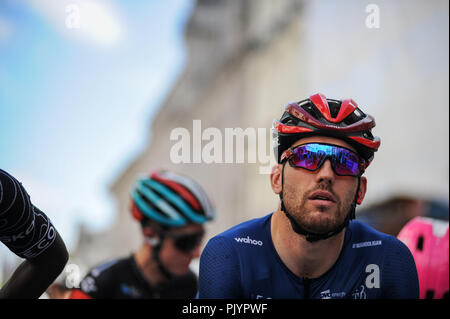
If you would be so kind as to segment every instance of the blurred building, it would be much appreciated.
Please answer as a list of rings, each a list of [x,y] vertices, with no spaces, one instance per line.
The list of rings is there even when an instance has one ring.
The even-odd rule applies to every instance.
[[[423,216],[448,221],[449,217],[449,207],[448,202],[444,201],[418,199],[413,197],[405,196],[393,196],[377,203],[373,204],[368,207],[363,208],[358,211],[358,219],[371,225],[377,229],[383,232],[394,236],[398,235],[400,231],[407,222],[417,216]]]
[[[142,242],[139,228],[129,214],[129,194],[136,177],[157,168],[170,169],[191,176],[207,189],[217,208],[217,219],[207,227],[209,237],[247,219],[266,215],[277,208],[278,200],[270,188],[269,175],[260,173],[260,168],[270,163],[225,164],[203,163],[175,164],[170,159],[171,150],[176,141],[170,139],[172,130],[185,127],[190,133],[190,157],[193,162],[194,120],[201,120],[201,129],[216,128],[224,135],[225,128],[265,128],[265,153],[272,156],[270,148],[270,129],[273,120],[282,114],[283,106],[293,100],[300,100],[318,91],[332,98],[351,97],[378,121],[374,133],[382,138],[381,147],[367,173],[369,182],[366,202],[361,209],[367,221],[375,221],[370,216],[380,211],[390,211],[383,220],[389,221],[393,215],[401,216],[394,227],[373,223],[393,232],[411,216],[425,213],[415,203],[402,200],[403,196],[418,200],[440,200],[448,212],[449,179],[448,1],[377,1],[375,7],[368,7],[364,1],[237,0],[198,0],[185,32],[188,56],[184,71],[149,125],[148,144],[123,172],[111,187],[117,203],[117,219],[110,230],[101,234],[82,234],[76,255],[79,263],[91,266],[114,256],[127,255]],[[252,154],[244,153],[246,160]]]

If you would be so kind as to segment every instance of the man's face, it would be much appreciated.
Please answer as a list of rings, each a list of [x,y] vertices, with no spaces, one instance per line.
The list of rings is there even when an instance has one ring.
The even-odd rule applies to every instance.
[[[350,209],[355,197],[357,191],[358,177],[336,175],[332,169],[330,160],[328,158],[320,168],[315,171],[311,171],[301,168],[295,168],[286,163],[284,170],[284,181],[283,196],[284,204],[288,212],[292,215],[296,222],[306,230],[315,233],[325,233],[334,229],[343,223]],[[316,136],[301,139],[296,142],[292,146],[308,143],[323,143],[332,144],[345,147],[354,150],[349,144],[339,139],[328,137]],[[281,179],[282,165],[279,164],[275,174],[280,174],[280,176],[272,176],[272,187],[278,195],[281,191]],[[362,201],[366,188],[366,181],[365,177],[361,177],[360,196]]]
[[[189,269],[189,265],[193,258],[200,258],[200,242],[191,250],[187,251],[183,251],[178,248],[175,242],[177,239],[183,241],[183,236],[187,235],[198,234],[204,231],[203,225],[193,224],[190,225],[170,230],[170,232],[163,241],[160,253],[160,258],[167,270],[175,275],[183,275],[187,273]]]

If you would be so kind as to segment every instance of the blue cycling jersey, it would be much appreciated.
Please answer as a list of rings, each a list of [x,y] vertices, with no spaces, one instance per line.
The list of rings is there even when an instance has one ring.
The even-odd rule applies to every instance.
[[[311,279],[298,277],[287,268],[276,251],[272,241],[270,227],[272,214],[242,223],[212,238],[205,247],[200,260],[199,287],[197,298],[246,298],[250,299],[269,298],[281,298],[290,299],[294,298],[317,299],[351,298],[355,299],[384,298],[418,298],[419,294],[418,276],[412,255],[407,247],[395,237],[382,233],[359,221],[351,221],[345,232],[343,248],[337,260],[330,270],[318,278]]]

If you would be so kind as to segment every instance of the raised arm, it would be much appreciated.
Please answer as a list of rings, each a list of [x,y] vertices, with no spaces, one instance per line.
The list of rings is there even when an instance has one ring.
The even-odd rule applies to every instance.
[[[30,197],[22,185],[13,177],[4,171],[0,169],[0,239],[13,253],[22,258],[26,259],[15,271],[12,276],[0,290],[0,298],[38,298],[62,271],[68,259],[68,252],[62,239],[48,217],[31,203]]]

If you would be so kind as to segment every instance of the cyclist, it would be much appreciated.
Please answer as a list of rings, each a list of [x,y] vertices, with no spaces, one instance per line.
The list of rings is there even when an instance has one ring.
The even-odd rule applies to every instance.
[[[30,197],[20,182],[5,171],[0,169],[0,240],[14,253],[18,256],[25,259],[16,269],[9,279],[0,290],[0,298],[39,298],[62,271],[68,259],[68,254],[65,244],[50,220],[45,214],[32,204]]]
[[[167,171],[154,171],[150,176],[138,179],[131,195],[131,210],[133,217],[141,223],[144,241],[141,247],[133,254],[127,258],[113,260],[91,270],[82,281],[79,289],[75,289],[72,293],[72,299],[87,298],[194,298],[198,288],[197,277],[189,268],[191,260],[200,256],[200,244],[204,234],[204,223],[212,219],[214,211],[211,202],[202,188],[193,180],[185,176]]]
[[[272,189],[281,199],[277,210],[263,217],[244,222],[210,239],[202,253],[200,261],[198,298],[380,298],[418,298],[418,278],[413,258],[407,247],[394,237],[381,233],[358,221],[354,221],[356,205],[363,201],[367,187],[367,179],[362,175],[371,162],[380,144],[380,139],[372,135],[371,130],[375,125],[374,118],[364,113],[352,99],[341,100],[327,99],[323,94],[315,94],[304,100],[288,104],[280,120],[274,122],[275,152],[278,164],[273,167],[270,179]]]
[[[433,218],[418,216],[409,221],[402,229],[397,237],[407,245],[414,257],[418,273],[421,299],[449,299],[449,222]]]

